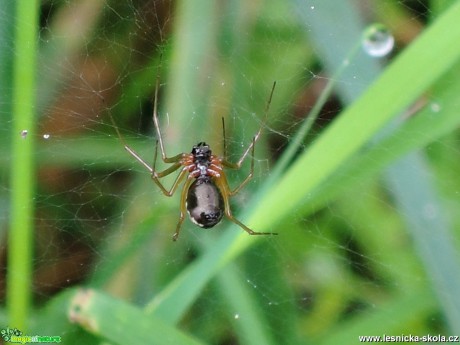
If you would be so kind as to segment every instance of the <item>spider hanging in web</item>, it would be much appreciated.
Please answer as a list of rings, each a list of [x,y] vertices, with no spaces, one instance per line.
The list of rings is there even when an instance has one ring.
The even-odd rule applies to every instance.
[[[153,165],[151,166],[126,144],[110,112],[109,115],[116,132],[126,151],[149,171],[152,179],[164,194],[169,197],[173,196],[181,182],[185,179],[180,198],[180,213],[173,240],[177,241],[186,212],[193,223],[203,228],[212,228],[220,222],[224,214],[231,221],[239,226],[250,235],[274,235],[278,233],[262,232],[256,232],[249,228],[234,217],[231,211],[229,199],[240,191],[250,180],[253,176],[254,166],[254,154],[255,144],[259,137],[262,129],[262,125],[239,160],[235,163],[228,161],[226,155],[225,127],[223,118],[223,138],[224,156],[220,157],[213,154],[209,145],[204,142],[200,142],[192,148],[191,153],[180,153],[171,157],[166,156],[158,119],[157,106],[159,83],[159,76],[158,74],[155,88],[153,110],[153,120],[157,136]],[[228,184],[224,168],[235,169],[240,169],[249,152],[251,152],[251,163],[249,175],[233,191]],[[181,169],[169,190],[163,185],[160,179],[178,170]],[[156,164],[158,149],[159,144],[162,159],[165,164],[173,164],[161,172],[156,170]],[[276,83],[274,82],[266,105],[264,117],[266,119]]]

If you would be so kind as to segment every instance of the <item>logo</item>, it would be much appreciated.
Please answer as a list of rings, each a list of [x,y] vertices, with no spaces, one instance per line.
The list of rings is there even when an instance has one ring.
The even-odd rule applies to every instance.
[[[25,344],[28,343],[61,343],[61,336],[47,336],[35,335],[31,336],[27,335],[23,335],[22,331],[16,328],[11,328],[7,327],[6,329],[1,329],[0,332],[1,336],[5,342]]]

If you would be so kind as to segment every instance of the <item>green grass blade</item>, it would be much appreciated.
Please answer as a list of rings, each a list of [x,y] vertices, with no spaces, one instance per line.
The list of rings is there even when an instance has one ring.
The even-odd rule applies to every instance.
[[[10,318],[10,324],[22,330],[26,330],[26,321],[29,311],[31,300],[33,236],[35,171],[34,166],[34,140],[36,136],[35,127],[35,91],[36,56],[38,37],[38,1],[18,0],[16,10],[16,19],[15,48],[17,52],[14,63],[13,122],[11,174],[11,220],[9,236],[7,291],[7,302]]]
[[[11,88],[12,82],[12,73],[13,58],[11,52],[13,48],[15,27],[14,23],[15,5],[12,1],[1,1],[0,5],[3,10],[3,17],[0,21],[0,36],[2,39],[0,42],[0,61],[2,62],[0,70],[0,104],[2,104],[2,116],[9,118],[11,113],[11,105],[12,92]],[[9,130],[11,129],[8,122],[4,122],[2,125],[2,130]],[[2,138],[9,139],[7,133],[3,133]]]
[[[204,101],[209,95],[212,80],[203,76],[215,72],[208,64],[208,59],[212,54],[214,47],[216,19],[213,15],[213,11],[217,11],[216,5],[213,1],[205,0],[192,2],[182,1],[178,3],[175,32],[176,32],[175,40],[172,45],[171,58],[169,66],[168,86],[165,104],[168,113],[173,114],[171,118],[170,127],[177,131],[181,140],[175,140],[182,144],[180,150],[193,145],[202,139],[195,139],[184,146],[183,139],[191,136],[185,134],[186,123],[194,114],[198,114],[194,119],[191,134],[198,132],[198,130],[209,126],[209,115]]]
[[[247,282],[242,277],[236,266],[231,264],[223,269],[216,277],[216,284],[218,287],[218,292],[225,301],[228,307],[228,311],[229,315],[234,315],[232,322],[238,335],[239,342],[242,344],[259,344],[263,345],[276,344],[269,330],[267,317],[261,313],[261,306],[257,303],[258,299],[254,296],[254,292],[250,290]],[[215,244],[208,240],[204,248],[209,248]],[[286,339],[289,337],[286,333]]]
[[[460,92],[460,83],[452,84],[441,93],[437,93],[436,98],[442,108],[442,112],[434,114],[430,107],[425,108],[395,131],[369,149],[364,153],[348,161],[345,166],[341,168],[339,172],[330,177],[326,183],[313,191],[309,204],[305,204],[301,210],[304,212],[311,213],[320,208],[348,189],[358,180],[363,180],[374,175],[390,163],[405,154],[418,148],[423,147],[449,133],[460,125],[460,118],[457,112],[458,107],[457,96]],[[459,72],[449,70],[450,74]],[[433,116],[437,118],[433,122]]]
[[[219,290],[225,299],[228,305],[230,310],[234,311],[235,315],[233,324],[239,336],[241,344],[256,344],[265,345],[276,344],[271,337],[267,321],[256,302],[257,300],[248,288],[248,284],[242,283],[246,281],[237,272],[236,268],[229,265],[217,277],[217,281],[219,286]]]
[[[150,344],[175,345],[179,344],[188,345],[198,345],[203,343],[177,330],[158,318],[152,316],[148,316],[140,309],[130,304],[97,291],[88,289],[81,289],[76,292],[72,298],[68,313],[69,318],[90,332],[107,340],[114,344]]]
[[[451,240],[452,236],[444,214],[442,212],[442,207],[434,189],[434,182],[429,168],[421,154],[412,154],[394,165],[388,170],[386,177],[402,215],[408,224],[407,228],[411,233],[423,264],[433,283],[434,288],[452,332],[456,335],[460,330],[460,300],[458,291],[460,291],[459,258]]]

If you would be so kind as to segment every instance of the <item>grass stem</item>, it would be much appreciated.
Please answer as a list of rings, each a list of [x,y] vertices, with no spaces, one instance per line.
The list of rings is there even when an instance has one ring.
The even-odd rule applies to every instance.
[[[25,331],[31,301],[33,233],[34,205],[34,190],[35,180],[34,158],[36,131],[35,118],[34,114],[36,89],[35,80],[36,55],[38,38],[38,18],[39,8],[37,0],[18,0],[16,10],[15,50],[13,82],[13,126],[11,164],[11,220],[8,240],[7,303],[10,326]]]

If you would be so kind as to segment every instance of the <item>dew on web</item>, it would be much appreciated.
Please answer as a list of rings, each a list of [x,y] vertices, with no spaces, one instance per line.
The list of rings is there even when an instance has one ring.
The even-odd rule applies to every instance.
[[[394,37],[386,27],[380,24],[374,24],[367,28],[363,36],[362,47],[366,53],[373,57],[383,57],[389,54],[393,50],[394,44]]]

